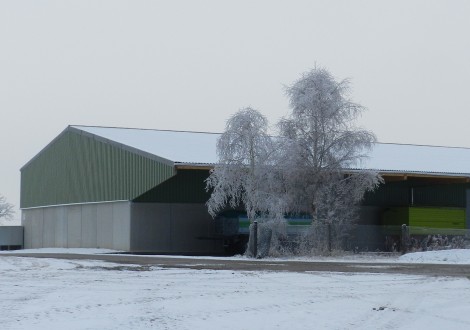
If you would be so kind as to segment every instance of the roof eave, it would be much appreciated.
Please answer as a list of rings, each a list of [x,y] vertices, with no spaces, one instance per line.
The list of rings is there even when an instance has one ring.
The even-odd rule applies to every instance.
[[[378,172],[381,176],[388,177],[403,177],[407,178],[411,177],[434,178],[448,178],[466,180],[466,182],[470,182],[470,173],[458,173],[436,172],[415,171],[391,170],[362,169],[350,169],[349,171],[353,172],[358,171],[365,170],[369,170]],[[175,163],[175,168],[178,170],[210,170],[214,168],[217,164],[205,163],[181,163]]]
[[[175,166],[176,170],[212,170],[215,166],[215,164],[205,163],[175,163]]]

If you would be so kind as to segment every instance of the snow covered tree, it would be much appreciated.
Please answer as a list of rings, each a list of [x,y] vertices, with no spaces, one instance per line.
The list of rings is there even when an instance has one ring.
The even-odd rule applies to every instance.
[[[357,206],[366,191],[374,189],[382,180],[376,171],[359,170],[361,163],[376,140],[374,134],[355,125],[355,121],[365,108],[349,99],[349,80],[337,82],[326,69],[316,68],[304,74],[291,86],[287,88],[292,114],[287,118],[281,120],[278,126],[283,147],[280,164],[283,163],[285,182],[285,195],[288,196],[290,209],[294,212],[309,212],[316,223],[330,224],[334,223],[343,225],[353,223],[357,218]]]
[[[269,197],[267,191],[266,178],[269,174],[269,168],[272,167],[271,158],[273,147],[271,138],[268,134],[268,120],[256,110],[248,107],[240,110],[227,121],[225,131],[217,141],[217,152],[219,161],[206,181],[207,190],[212,190],[211,196],[207,203],[209,213],[214,216],[226,207],[236,208],[240,206],[245,207],[249,218],[254,219],[269,210]]]
[[[278,123],[279,136],[273,139],[267,134],[268,124],[266,118],[257,111],[250,108],[241,109],[227,121],[226,129],[216,144],[219,161],[206,181],[206,189],[213,191],[207,204],[209,212],[213,217],[227,207],[235,208],[244,207],[250,220],[258,219],[269,227],[270,253],[282,251],[281,241],[286,238],[286,222],[284,218],[287,214],[311,214],[314,226],[318,224],[329,227],[336,223],[344,232],[357,218],[358,204],[366,191],[374,189],[382,179],[375,171],[359,170],[360,164],[375,141],[375,137],[371,132],[356,127],[354,122],[365,108],[349,100],[349,84],[347,80],[337,82],[327,70],[317,68],[305,74],[287,90],[292,110],[291,115]],[[307,237],[301,244],[310,247]],[[343,233],[337,231],[334,237],[339,238]]]
[[[9,219],[13,216],[14,212],[13,207],[14,209],[14,206],[6,201],[6,199],[4,196],[0,195],[0,219],[4,218]]]

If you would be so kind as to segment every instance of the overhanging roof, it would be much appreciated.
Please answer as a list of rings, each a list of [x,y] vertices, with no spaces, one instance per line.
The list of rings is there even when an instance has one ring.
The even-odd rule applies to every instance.
[[[177,131],[86,126],[71,126],[74,128],[147,153],[170,160],[180,167],[193,168],[207,168],[217,163],[216,142],[220,134],[212,133]],[[376,143],[370,153],[368,158],[357,166],[362,169],[373,169],[385,174],[391,174],[395,173],[470,177],[470,148],[464,148],[418,145],[383,143]]]

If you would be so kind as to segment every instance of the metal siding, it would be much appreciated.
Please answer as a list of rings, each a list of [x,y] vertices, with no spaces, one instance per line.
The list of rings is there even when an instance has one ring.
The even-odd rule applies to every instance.
[[[404,224],[408,225],[409,223],[409,208],[405,207],[397,207],[395,208],[391,208],[386,210],[383,214],[382,220],[382,224],[385,226],[400,226]]]
[[[413,188],[414,200],[414,205],[431,206],[463,207],[465,207],[465,192],[466,188],[464,184],[456,184],[450,185],[440,185],[421,187],[417,187]]]
[[[461,208],[447,208],[425,207],[398,207],[396,208],[391,208],[385,211],[383,215],[383,225],[388,226],[400,226],[404,224],[414,227],[441,228],[465,229],[465,209]]]
[[[179,170],[175,176],[166,181],[133,200],[135,202],[172,203],[206,203],[211,194],[205,191],[205,181],[209,175],[209,171],[203,170]]]
[[[388,182],[384,184],[381,184],[378,188],[371,192],[367,192],[364,196],[363,200],[362,205],[369,206],[381,206],[385,207],[396,206],[408,206],[410,201],[409,190],[409,185],[407,181],[403,181],[401,182]]]
[[[395,182],[389,182],[380,185],[377,189],[372,192],[367,192],[364,196],[362,205],[369,206],[393,207],[417,206],[452,207],[465,207],[465,192],[468,188],[468,184],[433,184],[432,181],[428,182],[416,182],[412,180]]]
[[[411,207],[409,210],[409,225],[417,227],[443,228],[464,229],[465,227],[465,209],[455,208],[425,208]]]
[[[36,157],[21,170],[21,208],[52,205],[119,200],[131,200],[156,186],[171,177],[175,174],[174,167],[122,149],[115,145],[96,140],[90,136],[86,136],[70,130],[67,130],[55,140]]]

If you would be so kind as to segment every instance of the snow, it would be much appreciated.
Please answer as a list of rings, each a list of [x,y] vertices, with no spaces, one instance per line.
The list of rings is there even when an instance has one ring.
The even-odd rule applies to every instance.
[[[212,133],[190,132],[102,127],[79,126],[72,127],[101,137],[175,162],[193,164],[214,164],[218,162],[216,151],[216,143],[220,134]],[[412,173],[461,174],[470,175],[468,167],[470,160],[470,149],[466,148],[397,144],[389,143],[376,143],[370,153],[369,158],[361,164],[360,168],[397,172]]]
[[[116,128],[102,127],[72,126],[72,127],[134,148],[174,162],[189,163],[213,164],[217,162],[216,147],[217,139],[221,134],[208,133],[190,132],[138,129]]]
[[[411,172],[461,174],[469,174],[470,154],[470,149],[466,148],[445,147],[383,143],[376,143],[371,151],[369,155],[369,159],[365,160],[361,167],[362,168],[410,173]]]
[[[470,250],[462,249],[454,249],[452,250],[431,251],[425,252],[418,252],[406,254],[402,256],[397,260],[400,262],[418,263],[447,264],[470,264]]]
[[[42,259],[18,257],[10,252],[0,257],[0,322],[2,330],[23,329],[202,329],[381,329],[464,329],[470,328],[470,282],[468,278],[434,277],[381,274],[349,274],[323,272],[307,273],[227,271],[177,269],[109,263],[103,261]],[[395,259],[400,262],[410,255],[408,262],[419,256],[419,261],[462,262],[469,259],[470,251],[452,250],[411,254]],[[102,253],[105,251],[89,249],[85,253]],[[50,253],[65,252],[60,249],[50,249]],[[75,253],[82,249],[70,249]]]

